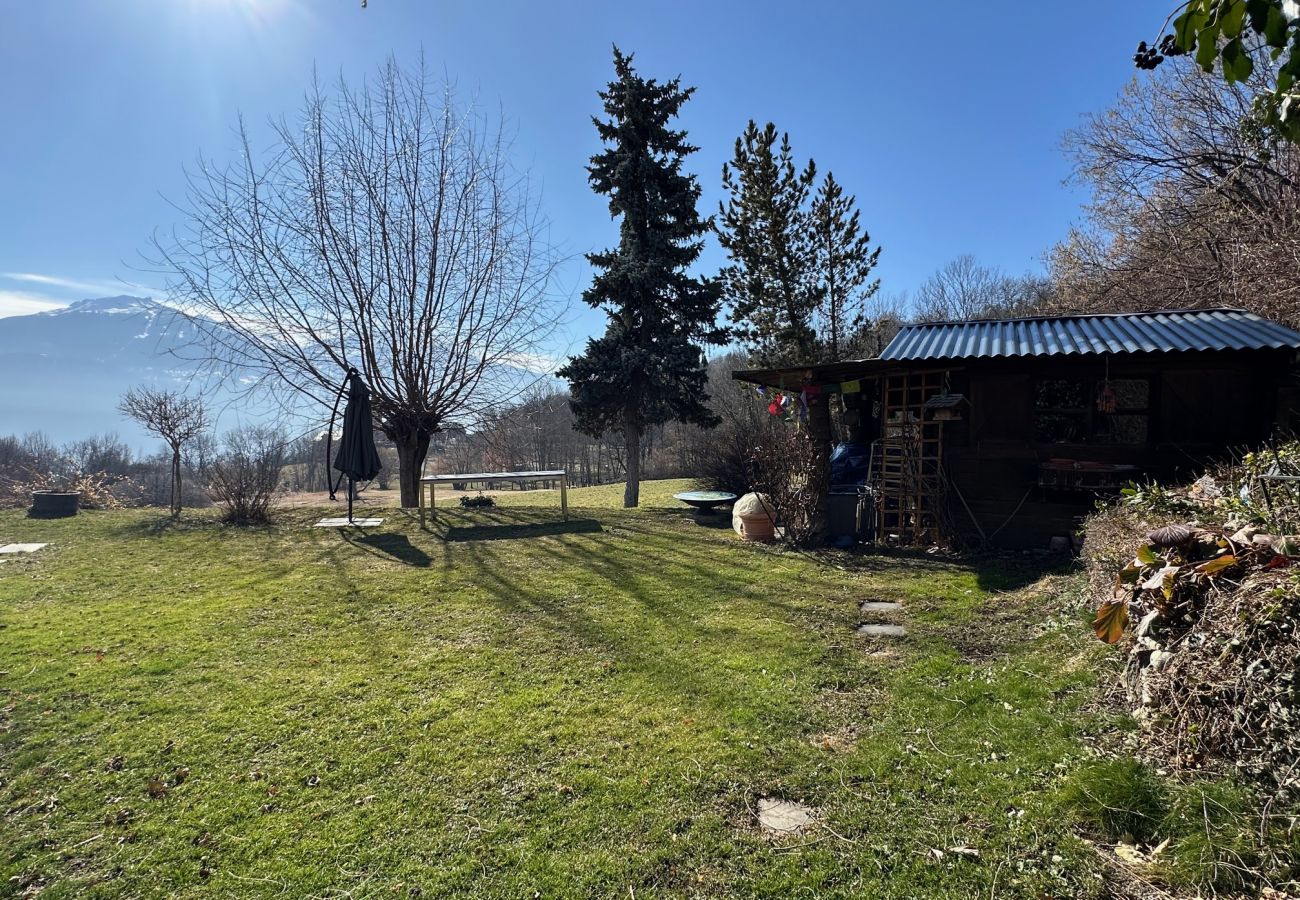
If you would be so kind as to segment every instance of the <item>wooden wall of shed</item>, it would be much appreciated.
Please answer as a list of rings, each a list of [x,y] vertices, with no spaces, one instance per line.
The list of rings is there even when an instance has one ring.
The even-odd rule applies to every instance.
[[[1138,465],[1147,476],[1163,479],[1186,477],[1236,449],[1257,446],[1270,435],[1279,419],[1279,399],[1284,413],[1300,405],[1300,391],[1293,386],[1288,352],[1256,351],[1248,353],[1111,356],[1107,373],[1105,357],[1066,358],[1054,357],[967,361],[951,375],[952,391],[964,393],[968,400],[963,423],[954,423],[945,431],[945,456],[953,493],[950,500],[952,526],[969,542],[979,541],[981,530],[993,545],[1022,548],[1046,547],[1052,536],[1069,534],[1096,503],[1093,495],[1039,490],[1038,465],[1052,457]],[[1035,391],[1041,378],[1074,378],[1095,379],[1149,378],[1148,441],[1143,445],[1038,443],[1035,433]]]

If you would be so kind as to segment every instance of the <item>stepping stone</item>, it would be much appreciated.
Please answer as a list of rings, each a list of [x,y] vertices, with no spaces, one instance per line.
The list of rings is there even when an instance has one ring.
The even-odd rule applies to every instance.
[[[382,518],[354,518],[351,522],[345,517],[339,517],[335,518],[326,518],[315,523],[314,527],[323,528],[328,528],[349,527],[353,526],[360,527],[376,527],[382,524],[385,520]]]
[[[907,632],[904,626],[893,624],[862,624],[856,627],[857,632],[865,636],[872,637],[900,638],[906,636]]]
[[[816,821],[813,809],[797,802],[772,798],[761,798],[758,802],[758,811],[757,815],[760,826],[769,833],[781,835],[795,835],[804,831]]]
[[[902,608],[901,604],[897,602],[887,601],[863,601],[860,605],[860,610],[863,614],[874,613],[886,613],[901,612]]]
[[[45,543],[12,543],[6,545],[0,546],[0,554],[10,554],[33,553],[49,545]]]

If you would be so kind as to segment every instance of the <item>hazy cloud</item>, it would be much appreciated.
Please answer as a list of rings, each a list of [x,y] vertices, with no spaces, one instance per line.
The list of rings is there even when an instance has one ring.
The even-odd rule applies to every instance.
[[[514,352],[503,355],[502,362],[508,365],[533,373],[550,375],[564,364],[563,360],[555,357],[537,353]]]
[[[68,305],[66,301],[61,301],[42,296],[12,291],[0,290],[0,318],[12,316],[26,315],[58,309]]]
[[[28,272],[0,272],[0,282],[8,281],[31,287],[0,288],[0,318],[43,312],[68,306],[74,300],[117,296],[126,294],[148,295],[156,292],[146,286],[121,280],[92,281]]]
[[[39,285],[64,291],[78,292],[82,294],[80,299],[119,295],[132,290],[149,290],[143,286],[135,283],[123,281],[85,281],[35,273],[5,272],[0,275],[10,280]]]

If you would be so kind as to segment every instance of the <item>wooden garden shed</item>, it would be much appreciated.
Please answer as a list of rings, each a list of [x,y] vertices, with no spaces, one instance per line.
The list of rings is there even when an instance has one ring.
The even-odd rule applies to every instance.
[[[904,327],[878,358],[850,362],[735,372],[734,377],[798,399],[807,427],[828,452],[839,441],[860,447],[870,462],[860,491],[867,537],[904,543],[961,543],[1037,549],[1070,534],[1098,497],[1115,493],[1125,482],[1186,475],[1235,450],[1256,447],[1276,432],[1291,432],[1300,421],[1300,333],[1240,309],[1200,309],[1151,313],[1058,316],[917,324]]]

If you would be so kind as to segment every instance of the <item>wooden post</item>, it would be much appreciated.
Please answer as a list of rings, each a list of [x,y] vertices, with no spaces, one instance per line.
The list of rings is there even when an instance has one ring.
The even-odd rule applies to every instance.
[[[567,474],[562,474],[560,478],[560,493],[563,516],[566,522],[568,519],[567,492]]]
[[[809,405],[808,418],[809,433],[816,449],[814,468],[809,476],[817,493],[817,502],[812,537],[813,543],[825,543],[829,534],[828,522],[829,512],[830,460],[832,448],[831,420],[828,395],[822,393]]]

